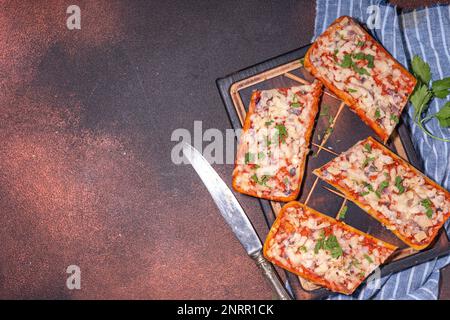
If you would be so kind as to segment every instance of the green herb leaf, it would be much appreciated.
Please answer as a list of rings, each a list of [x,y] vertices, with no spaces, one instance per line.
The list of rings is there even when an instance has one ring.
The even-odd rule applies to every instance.
[[[423,118],[422,116],[428,110],[428,104],[433,97],[442,98],[446,97],[450,92],[450,77],[435,81],[432,84],[430,89],[429,87],[429,83],[431,79],[431,74],[429,65],[418,56],[414,56],[412,63],[412,70],[418,81],[416,86],[410,98],[410,101],[414,108],[414,120],[418,126],[425,134],[434,139],[445,142],[450,142],[450,139],[447,139],[436,136],[425,127],[425,122],[435,117],[437,118],[441,127],[450,127],[450,121],[446,115],[446,111],[444,109],[443,113],[438,116],[434,115],[430,115]]]
[[[265,126],[270,126],[274,121],[275,120],[272,120],[265,122]]]
[[[424,61],[419,56],[415,55],[412,60],[412,69],[414,74],[418,80],[420,80],[424,85],[428,86],[429,83],[431,79],[431,75],[430,66]]]
[[[405,190],[404,186],[402,185],[403,179],[399,176],[398,175],[395,179],[395,185],[398,190],[399,194],[402,194]]]
[[[386,189],[389,185],[389,181],[385,180],[386,181],[381,182],[377,190],[377,191],[381,196],[381,194],[385,188]],[[381,197],[380,195],[379,197]]]
[[[437,80],[432,82],[432,90],[434,95],[439,98],[443,99],[447,97],[450,93],[450,77],[447,77],[441,80]]]
[[[345,219],[346,214],[348,210],[348,207],[347,206],[343,206],[338,215],[339,219]]]
[[[353,54],[353,58],[357,60],[361,60],[365,59],[365,55],[366,56],[363,52],[359,52],[355,54]]]
[[[414,116],[415,120],[416,119],[423,114],[422,113],[426,111],[428,102],[429,102],[432,97],[432,94],[428,89],[426,85],[418,85],[420,86],[416,87],[412,95],[411,94],[410,100],[415,109]]]
[[[324,104],[321,108],[320,115],[321,116],[329,116],[330,106]]]
[[[245,164],[252,163],[254,162],[254,155],[252,153],[248,152],[246,153],[245,154]]]
[[[342,62],[340,65],[340,66],[344,68],[348,68],[352,66],[353,64],[353,63],[352,59],[351,54],[345,54]]]
[[[370,74],[366,69],[362,67],[358,67],[357,65],[353,64],[352,67],[352,69],[356,72],[361,75],[370,75]]]
[[[364,169],[369,163],[370,162],[374,161],[376,159],[373,157],[367,157],[364,161],[362,165],[362,169]]]
[[[290,106],[293,108],[297,108],[301,107],[301,104],[298,102],[294,102],[293,104],[292,102]]]
[[[399,124],[399,120],[398,116],[394,115],[391,115],[390,118],[390,120],[397,124],[398,122]]]
[[[368,143],[367,142],[364,146],[364,149],[368,152],[370,153],[372,150],[372,148],[370,144]]]
[[[331,235],[325,240],[324,247],[325,249],[330,251],[332,257],[336,259],[340,257],[343,253],[343,251],[338,242],[336,237],[337,236]]]
[[[446,128],[450,127],[450,101],[449,101],[441,108],[439,112],[437,112],[434,116],[438,119],[440,126]]]
[[[288,135],[286,127],[282,124],[279,124],[275,126],[278,131],[278,136],[281,142],[284,143]]]
[[[366,41],[358,41],[356,45],[357,47],[361,47],[364,46],[365,42]]]
[[[382,118],[381,117],[381,113],[379,108],[378,107],[375,111],[375,115],[376,119]]]
[[[315,254],[318,254],[319,252],[319,250],[324,248],[325,236],[324,232],[322,230],[320,236],[320,237],[316,243],[314,250]]]
[[[268,181],[271,176],[269,175],[264,175],[259,178],[258,177],[256,174],[253,174],[251,177],[251,179],[257,183],[257,184],[266,186],[267,181]]]
[[[304,246],[300,246],[302,247],[299,247],[298,251],[307,252],[307,248]]]
[[[258,159],[263,159],[265,157],[265,153],[263,152],[259,152],[258,155]]]
[[[354,93],[358,91],[358,90],[350,88],[346,89],[349,91],[347,92]]]
[[[432,207],[432,203],[430,199],[426,198],[421,201],[422,206],[426,209],[426,212],[425,212],[428,218],[432,218],[433,211],[431,205]]]
[[[365,254],[364,253],[364,257],[369,263],[373,263],[374,261],[373,260],[369,255]]]
[[[374,68],[374,56],[369,54],[368,53],[365,57],[365,58],[368,62],[368,63],[367,67],[370,68]]]

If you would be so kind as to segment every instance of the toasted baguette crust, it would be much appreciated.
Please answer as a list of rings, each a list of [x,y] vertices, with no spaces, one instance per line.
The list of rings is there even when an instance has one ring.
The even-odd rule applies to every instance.
[[[300,192],[300,189],[304,174],[306,162],[306,155],[302,160],[299,167],[300,169],[300,175],[298,183],[296,189],[288,196],[284,197],[270,196],[272,195],[259,197],[255,190],[245,190],[238,186],[236,182],[238,175],[237,170],[234,170],[232,178],[232,185],[233,189],[240,193],[255,197],[275,201],[283,202],[287,202],[295,200],[298,196]],[[314,125],[315,118],[318,112],[319,101],[321,96],[322,90],[322,85],[317,85],[313,92],[313,102],[311,108],[313,108],[313,112],[308,120],[308,124],[311,128],[307,133],[305,140],[308,145],[306,147],[310,146],[311,135],[312,137],[312,126]],[[245,118],[243,130],[243,134],[249,130],[251,123],[250,119],[251,115],[255,112],[256,102],[260,96],[261,92],[259,91],[254,91],[251,97],[249,108]],[[241,154],[237,154],[236,159],[240,158]],[[242,150],[238,150],[238,152],[243,152]],[[236,162],[235,167],[236,169],[237,164]]]
[[[370,206],[362,204],[353,194],[339,185],[329,181],[325,181],[344,194],[347,198],[353,202],[385,226],[389,228],[394,225],[379,212],[371,208]],[[367,139],[381,148],[393,158],[396,159],[403,164],[419,175],[423,176],[426,181],[434,187],[442,191],[446,194],[446,199],[450,201],[450,193],[445,189],[419,171],[419,170],[384,146],[377,141],[372,137],[368,137]],[[428,236],[427,241],[422,245],[418,245],[412,242],[412,237],[405,237],[396,230],[390,229],[396,236],[409,246],[417,250],[422,250],[428,247],[432,242],[443,225],[450,216],[450,211],[444,215],[443,222],[434,227],[434,231],[431,236]],[[318,168],[313,171],[314,174],[320,178],[323,178],[322,168]]]
[[[336,220],[313,209],[297,201],[293,201],[283,206],[277,218],[273,224],[265,241],[263,249],[264,256],[268,260],[282,268],[287,270],[305,279],[327,288],[332,291],[349,295],[353,293],[356,288],[352,290],[350,290],[342,286],[337,286],[333,283],[321,278],[316,275],[311,273],[301,272],[298,271],[280,264],[275,260],[271,258],[266,254],[269,249],[270,241],[274,238],[280,226],[281,220],[287,208],[292,207],[301,207],[310,212],[328,221],[332,224],[338,224],[343,228],[372,240],[377,241],[381,246],[394,251],[398,248],[391,244],[382,241],[372,236],[354,228],[340,221]]]
[[[304,66],[312,75],[320,80],[331,91],[353,110],[367,125],[371,127],[384,143],[389,139],[389,134],[373,120],[368,117],[363,109],[359,108],[357,100],[346,92],[337,88],[334,84],[325,78],[320,76],[318,71],[312,63],[310,57],[312,51],[318,47],[318,42],[316,41],[311,46],[306,53],[304,61]],[[395,63],[395,66],[398,67],[402,74],[411,79],[414,84],[413,89],[415,86],[417,81],[394,57],[382,46],[363,28],[362,29],[367,39],[371,39],[377,44],[378,48],[388,56],[392,58]],[[356,20],[348,16],[341,16],[334,21],[321,36],[328,36],[332,31],[335,25],[339,24],[345,18],[349,19],[357,23]],[[412,94],[412,89],[410,94]]]

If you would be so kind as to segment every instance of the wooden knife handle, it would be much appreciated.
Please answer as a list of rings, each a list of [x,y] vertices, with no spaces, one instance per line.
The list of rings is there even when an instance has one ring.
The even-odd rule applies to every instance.
[[[259,251],[254,254],[250,255],[255,262],[261,270],[268,282],[270,284],[280,300],[292,300],[292,298],[287,291],[284,286],[280,278],[273,265],[269,261],[264,258],[262,251]]]

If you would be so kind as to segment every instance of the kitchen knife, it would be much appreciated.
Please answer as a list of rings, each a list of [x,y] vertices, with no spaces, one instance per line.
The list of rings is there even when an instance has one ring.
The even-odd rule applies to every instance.
[[[291,300],[292,298],[283,286],[282,282],[272,264],[264,258],[262,251],[262,244],[255,230],[243,209],[232,192],[200,152],[187,143],[183,143],[183,154],[193,167],[210,193],[221,214],[236,236],[248,254],[255,262],[259,267],[279,298],[282,300]]]

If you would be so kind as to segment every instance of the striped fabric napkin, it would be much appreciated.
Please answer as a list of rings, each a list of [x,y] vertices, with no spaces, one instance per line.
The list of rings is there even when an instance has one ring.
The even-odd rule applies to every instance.
[[[407,67],[411,58],[415,55],[422,57],[430,66],[434,81],[450,76],[450,7],[441,5],[409,11],[401,11],[396,7],[384,1],[375,0],[371,1],[365,0],[360,1],[346,0],[317,0],[314,39],[319,35],[338,17],[345,15],[351,16],[364,23],[377,12],[379,19],[374,28],[370,30],[373,36],[401,63]],[[330,299],[437,299],[439,288],[439,270],[450,263],[450,256],[445,256],[398,273],[386,276],[379,281],[379,286],[363,286],[351,297],[340,295],[331,296]],[[449,191],[450,187],[450,143],[434,140],[421,131],[413,122],[413,107],[408,105],[403,115],[403,120],[410,128],[414,145],[418,153],[422,157],[426,174]],[[435,135],[450,139],[450,129],[442,129],[434,119],[426,125]],[[446,100],[436,99],[430,105],[429,114],[437,112],[450,98]],[[448,221],[445,229],[450,232]]]

